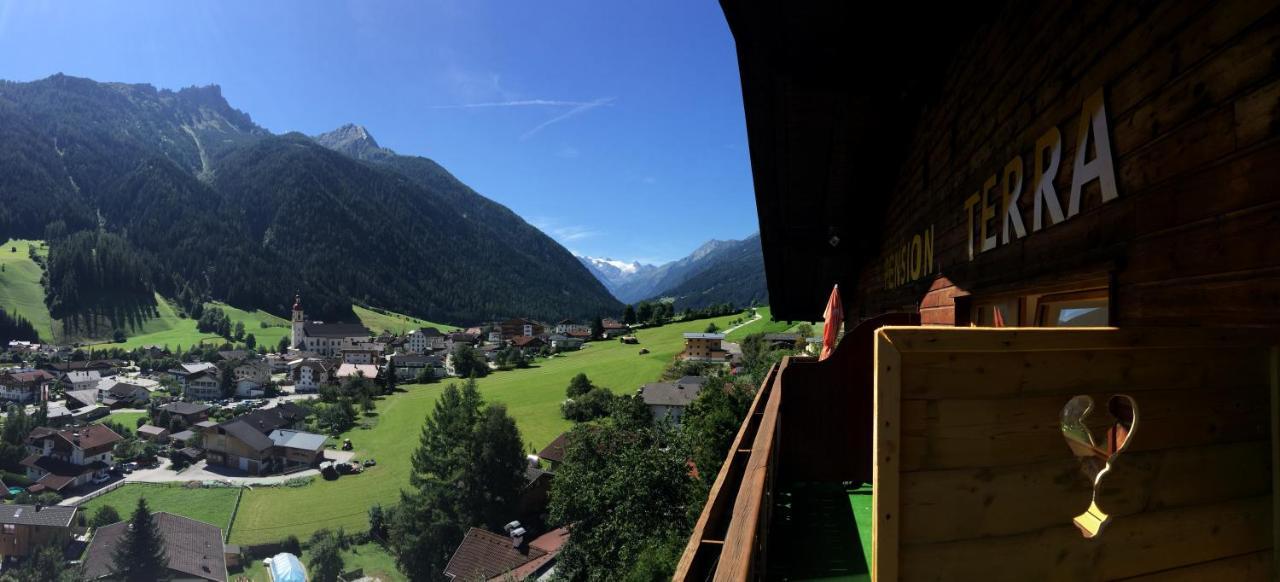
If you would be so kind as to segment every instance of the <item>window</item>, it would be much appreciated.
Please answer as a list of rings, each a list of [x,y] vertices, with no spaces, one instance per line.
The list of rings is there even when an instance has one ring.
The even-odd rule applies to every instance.
[[[1030,293],[1010,296],[988,297],[975,297],[966,301],[957,300],[957,311],[969,314],[967,322],[957,313],[957,324],[984,327],[1010,327],[1027,326],[1050,327],[1104,327],[1110,325],[1109,290],[1105,287],[1100,287],[1050,293]]]
[[[1046,295],[1038,299],[1037,325],[1047,327],[1104,327],[1109,325],[1109,298],[1105,289]]]

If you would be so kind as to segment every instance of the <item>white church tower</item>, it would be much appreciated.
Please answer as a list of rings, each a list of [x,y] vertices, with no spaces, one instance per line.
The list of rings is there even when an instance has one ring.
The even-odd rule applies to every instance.
[[[300,349],[304,348],[304,338],[305,334],[304,329],[305,318],[301,302],[300,295],[296,295],[294,304],[292,308],[292,322],[291,343],[292,347]]]

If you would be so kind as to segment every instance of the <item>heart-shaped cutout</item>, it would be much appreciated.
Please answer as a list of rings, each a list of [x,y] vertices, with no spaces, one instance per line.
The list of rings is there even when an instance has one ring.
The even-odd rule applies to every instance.
[[[1112,461],[1128,447],[1137,428],[1138,409],[1133,397],[1118,394],[1108,397],[1105,411],[1095,411],[1095,401],[1093,396],[1081,395],[1071,398],[1063,408],[1061,416],[1061,428],[1068,447],[1080,462],[1082,471],[1094,486],[1094,493],[1089,507],[1072,521],[1087,539],[1099,536],[1112,519],[1096,505],[1098,483],[1111,466]]]

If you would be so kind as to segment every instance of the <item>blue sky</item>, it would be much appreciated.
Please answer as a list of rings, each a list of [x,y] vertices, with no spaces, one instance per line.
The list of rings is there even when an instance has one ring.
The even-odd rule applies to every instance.
[[[711,0],[575,1],[476,0],[392,2],[57,2],[0,0],[0,78],[27,82],[59,72],[102,80],[149,83],[166,89],[217,83],[230,103],[273,132],[299,131],[313,135],[351,121],[366,126],[383,147],[436,160],[481,193],[505,204],[577,253],[654,262],[679,258],[710,238],[742,238],[758,229],[734,44],[717,2]]]

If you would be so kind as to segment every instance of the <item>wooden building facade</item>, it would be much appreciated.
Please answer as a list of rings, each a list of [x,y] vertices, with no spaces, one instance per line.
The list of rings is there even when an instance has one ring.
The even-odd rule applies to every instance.
[[[795,578],[840,572],[798,572],[785,540],[814,483],[869,483],[872,498],[866,566],[874,580],[958,580],[1275,579],[1277,387],[1280,371],[1280,5],[1275,1],[1006,3],[921,8],[721,0],[738,49],[772,311],[779,318],[817,320],[832,286],[838,284],[845,303],[845,335],[833,358],[820,362],[791,357],[767,378],[711,493],[676,575],[676,580]]]

